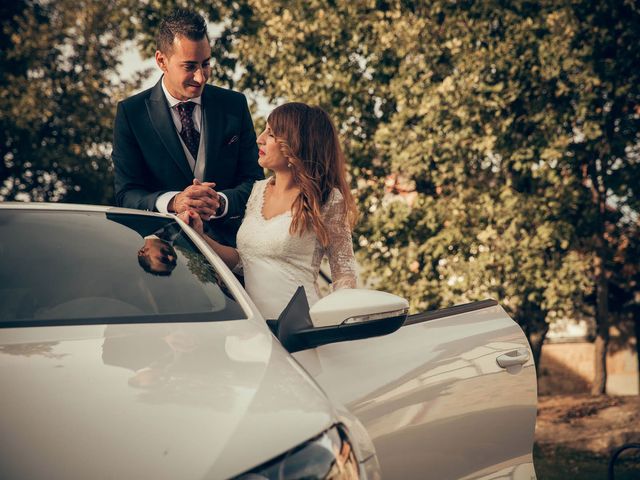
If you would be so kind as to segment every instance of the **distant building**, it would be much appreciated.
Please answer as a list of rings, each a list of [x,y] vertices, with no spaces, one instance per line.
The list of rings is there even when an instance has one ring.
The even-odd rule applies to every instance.
[[[539,369],[539,394],[543,395],[589,393],[595,374],[595,347],[593,341],[595,334],[595,323],[590,319],[560,321],[552,324],[543,346]],[[619,329],[612,327],[607,362],[607,379],[606,392],[611,395],[640,395],[638,364],[634,338],[622,334]]]

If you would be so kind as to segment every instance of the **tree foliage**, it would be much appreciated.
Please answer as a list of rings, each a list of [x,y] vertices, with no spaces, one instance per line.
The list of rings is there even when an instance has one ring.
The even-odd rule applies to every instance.
[[[412,2],[401,0],[244,0],[205,2],[198,0],[188,5],[201,11],[223,31],[214,41],[214,82],[267,98],[273,104],[292,99],[318,104],[328,110],[340,128],[363,215],[355,240],[364,272],[377,287],[409,297],[414,312],[494,296],[524,328],[538,353],[550,320],[577,312],[597,318],[598,375],[593,392],[602,392],[606,381],[604,365],[611,313],[637,317],[639,260],[640,106],[640,10],[635,1],[594,2],[587,0]],[[145,53],[153,53],[153,34],[161,17],[179,2],[163,0],[132,4],[122,0],[104,5],[88,0],[81,2],[19,2],[2,9],[1,59],[0,90],[2,100],[3,197],[56,198],[102,201],[107,198],[108,146],[114,104],[130,86],[113,77],[122,40],[135,36]]]
[[[11,200],[71,201],[82,203],[112,203],[112,170],[110,160],[110,146],[115,103],[139,83],[139,79],[123,82],[118,76],[123,41],[133,37],[135,30],[129,18],[136,2],[122,1],[112,2],[59,0],[55,2],[33,1],[8,2],[1,7],[0,54],[0,96],[2,103],[0,122],[0,199]]]
[[[228,25],[215,48],[221,62],[217,78],[247,90],[258,91],[274,102],[295,99],[321,104],[337,119],[347,144],[354,184],[358,181],[361,204],[367,214],[359,230],[360,257],[368,274],[375,275],[378,286],[410,297],[415,310],[429,308],[490,296],[496,296],[529,333],[545,332],[548,319],[590,306],[598,324],[598,376],[594,391],[604,391],[603,362],[608,339],[609,289],[617,268],[615,256],[627,224],[637,222],[639,173],[638,151],[639,93],[639,12],[636,3],[622,0],[612,2],[568,1],[518,2],[286,1],[247,0],[216,7]],[[415,193],[410,205],[395,200],[383,187],[390,176],[400,176]]]

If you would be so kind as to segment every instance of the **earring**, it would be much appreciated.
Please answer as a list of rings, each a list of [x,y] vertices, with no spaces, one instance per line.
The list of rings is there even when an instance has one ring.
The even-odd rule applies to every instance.
[[[288,168],[291,168],[292,167],[292,163],[289,162],[287,165]]]

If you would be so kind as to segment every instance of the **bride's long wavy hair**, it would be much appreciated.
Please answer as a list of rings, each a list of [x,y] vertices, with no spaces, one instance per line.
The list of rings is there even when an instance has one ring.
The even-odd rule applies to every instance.
[[[321,213],[321,208],[326,204],[333,189],[337,189],[342,196],[342,220],[353,228],[358,216],[357,209],[346,178],[346,161],[338,137],[336,129],[328,114],[319,107],[296,102],[281,105],[271,112],[267,120],[282,153],[288,161],[295,181],[300,191],[292,206],[292,220],[290,228],[291,235],[313,229],[322,246],[327,246],[330,240]]]

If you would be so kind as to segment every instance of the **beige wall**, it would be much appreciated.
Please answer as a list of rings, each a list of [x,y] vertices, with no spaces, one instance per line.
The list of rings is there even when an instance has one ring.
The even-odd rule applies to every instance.
[[[550,343],[543,346],[540,364],[539,389],[539,395],[574,393],[589,393],[591,383],[594,377],[594,343],[581,342],[579,343]],[[607,393],[614,395],[635,395],[639,394],[637,362],[634,346],[629,345],[624,348],[612,348],[607,357],[607,369],[608,373],[607,388]]]

